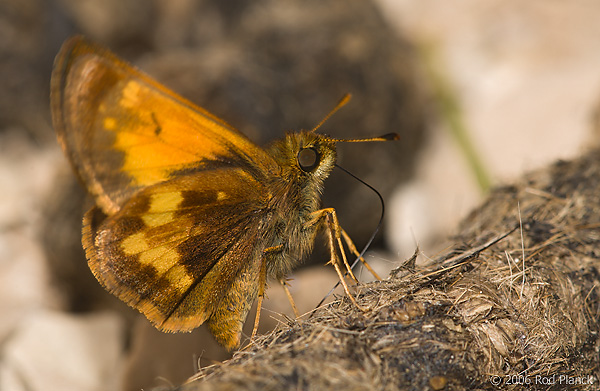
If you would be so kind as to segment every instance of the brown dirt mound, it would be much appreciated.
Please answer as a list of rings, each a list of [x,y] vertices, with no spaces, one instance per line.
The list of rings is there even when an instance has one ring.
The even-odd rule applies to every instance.
[[[316,311],[311,319],[292,320],[238,353],[229,362],[203,369],[179,390],[323,390],[327,389],[366,390],[412,389],[416,390],[515,389],[598,389],[600,359],[598,352],[600,237],[600,152],[594,151],[575,161],[559,163],[529,175],[515,185],[496,189],[482,206],[465,219],[451,249],[423,266],[414,266],[414,258],[395,270],[388,280],[359,286],[356,297],[359,304],[367,308],[366,312],[359,311],[344,297]]]

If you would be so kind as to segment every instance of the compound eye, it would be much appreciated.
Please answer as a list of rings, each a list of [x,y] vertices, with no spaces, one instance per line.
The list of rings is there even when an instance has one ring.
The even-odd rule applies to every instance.
[[[319,155],[316,149],[312,148],[304,148],[299,151],[297,155],[298,164],[302,170],[306,172],[310,172],[318,166],[319,162]]]

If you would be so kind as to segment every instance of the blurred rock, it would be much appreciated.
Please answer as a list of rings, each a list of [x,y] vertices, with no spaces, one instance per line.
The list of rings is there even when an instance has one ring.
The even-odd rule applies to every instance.
[[[115,390],[120,388],[116,380],[120,378],[117,374],[121,371],[122,365],[123,327],[117,316],[105,314],[98,314],[86,316],[72,316],[61,313],[40,311],[23,320],[17,330],[3,346],[0,367],[0,389],[15,391],[44,391],[75,390],[88,391]]]
[[[442,0],[378,0],[387,19],[425,54],[427,67],[433,68],[443,76],[458,106],[457,118],[465,125],[466,135],[481,159],[483,167],[495,185],[512,180],[522,173],[551,163],[556,159],[572,159],[588,149],[599,137],[590,132],[594,109],[600,95],[600,23],[596,22],[600,9],[600,2],[585,0],[562,2],[505,0],[481,2],[476,0],[461,0],[450,2]],[[441,117],[431,128],[429,142],[423,150],[415,177],[419,183],[397,198],[398,209],[390,205],[388,217],[402,227],[398,230],[388,230],[387,242],[394,251],[410,255],[415,240],[422,244],[432,240],[431,236],[453,234],[457,222],[485,196],[474,178],[473,170],[449,128],[450,119]],[[413,192],[416,207],[423,206],[422,212],[405,214],[407,192]]]
[[[47,3],[39,0],[5,0],[0,3],[0,75],[0,131],[10,128],[19,128],[37,142],[46,142],[52,138],[49,122],[48,96],[50,75],[49,71],[54,54],[53,45],[49,44],[49,26],[47,18]]]
[[[60,296],[50,283],[48,266],[45,262],[45,255],[37,234],[42,217],[40,211],[44,198],[52,184],[50,174],[60,156],[56,150],[50,151],[33,145],[29,136],[20,128],[0,130],[0,197],[0,314],[0,341],[4,341],[14,330],[17,324],[25,317],[41,308],[61,308]]]

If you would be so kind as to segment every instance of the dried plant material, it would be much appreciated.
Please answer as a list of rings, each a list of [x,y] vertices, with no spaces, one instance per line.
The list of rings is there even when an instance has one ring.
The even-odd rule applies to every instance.
[[[399,267],[388,280],[362,285],[356,300],[369,311],[360,312],[345,298],[319,309],[310,320],[292,320],[238,353],[228,363],[203,369],[181,389],[186,391],[236,389],[261,390],[297,389],[316,390],[337,388],[347,390],[436,389],[469,390],[522,389],[524,384],[534,389],[597,389],[600,363],[598,352],[599,282],[600,208],[600,154],[595,151],[574,162],[560,162],[547,169],[531,174],[515,185],[496,189],[485,203],[464,221],[454,247],[426,266],[418,266],[412,271]]]

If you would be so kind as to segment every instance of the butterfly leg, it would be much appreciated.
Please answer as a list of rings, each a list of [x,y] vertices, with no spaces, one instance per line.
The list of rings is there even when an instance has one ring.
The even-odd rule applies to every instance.
[[[295,317],[299,319],[300,315],[296,305],[290,291],[289,290],[288,285],[289,285],[286,279],[282,278],[279,281],[281,284],[292,307]]]
[[[328,236],[328,244],[330,251],[330,259],[329,263],[333,264],[344,290],[349,298],[356,307],[364,311],[365,309],[359,305],[351,294],[344,275],[341,270],[340,263],[344,264],[351,278],[356,282],[358,282],[351,269],[348,263],[341,239],[342,235],[342,230],[336,215],[335,209],[331,208],[326,208],[313,212],[312,217],[307,224],[310,225],[314,225],[325,224],[326,231]],[[342,263],[339,259],[338,252],[342,255]]]
[[[334,208],[325,208],[312,213],[314,214],[308,225],[314,225],[325,224],[329,239],[329,246],[332,257],[329,263],[335,264],[334,260],[338,260],[339,264],[339,258],[335,250],[337,248],[342,258],[342,262],[345,266],[351,278],[358,284],[358,281],[351,269],[346,256],[341,239],[343,230],[340,225]]]
[[[257,306],[255,319],[253,329],[250,340],[254,339],[257,333],[262,305],[263,299],[265,294],[266,282],[266,265],[267,263],[265,257],[263,256],[261,261],[261,265],[259,275],[259,285]]]
[[[281,251],[284,245],[278,245],[264,249],[262,254],[261,265],[259,275],[259,286],[257,306],[257,310],[254,323],[253,330],[251,336],[252,341],[257,333],[262,305],[265,294],[267,275],[267,259],[270,253],[276,253]]]
[[[351,252],[358,257],[365,267],[376,279],[380,281],[382,280],[380,277],[372,268],[360,254],[355,246],[353,242],[345,230],[341,229],[341,233],[343,238]]]

